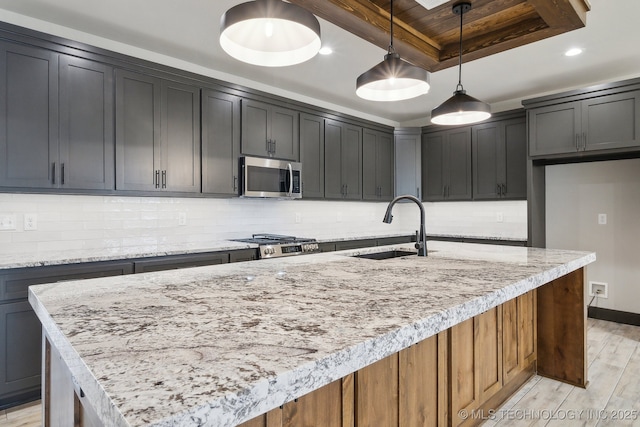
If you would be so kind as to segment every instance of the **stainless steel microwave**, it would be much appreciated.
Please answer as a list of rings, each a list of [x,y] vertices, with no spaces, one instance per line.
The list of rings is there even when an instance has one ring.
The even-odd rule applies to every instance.
[[[240,196],[247,197],[282,198],[302,198],[301,181],[301,163],[275,159],[244,156],[240,158],[241,171]]]

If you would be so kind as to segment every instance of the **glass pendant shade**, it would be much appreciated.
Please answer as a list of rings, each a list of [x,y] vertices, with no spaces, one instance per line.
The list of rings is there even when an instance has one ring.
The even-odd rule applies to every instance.
[[[456,90],[451,98],[432,110],[431,117],[431,122],[435,124],[446,125],[461,125],[474,123],[488,119],[491,115],[489,105],[477,99],[466,94],[465,90]]]
[[[462,43],[463,15],[471,9],[471,3],[465,2],[455,3],[451,11],[460,16],[459,62],[458,73],[459,78],[456,90],[451,98],[432,110],[431,115],[431,122],[435,124],[444,125],[462,125],[475,123],[491,118],[490,105],[466,94],[461,82],[462,64]]]
[[[237,5],[229,9],[221,18],[220,31],[220,45],[231,56],[241,61],[255,65],[271,67],[287,66],[301,63],[310,59],[316,55],[321,47],[320,32],[320,25],[316,17],[308,11],[296,5],[279,0],[256,0]]]
[[[402,60],[398,54],[394,53],[385,54],[384,60],[358,77],[356,84],[356,94],[361,98],[374,101],[395,101],[408,99],[428,93],[430,88],[428,72],[422,68],[414,66]]]

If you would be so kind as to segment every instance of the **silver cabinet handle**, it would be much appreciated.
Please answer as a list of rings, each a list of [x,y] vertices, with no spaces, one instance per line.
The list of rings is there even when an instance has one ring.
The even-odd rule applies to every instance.
[[[154,180],[155,188],[159,188],[160,184],[160,171],[158,170],[155,171],[155,176]]]
[[[52,165],[52,184],[56,185],[56,162],[53,162]]]
[[[275,155],[277,150],[276,145],[276,140],[272,140],[272,154],[274,154]]]
[[[237,176],[233,176],[233,181],[232,186],[233,184],[233,190],[235,191],[237,190],[237,186],[238,178]]]
[[[162,172],[162,187],[163,189],[167,187],[167,172],[168,171],[164,170]]]
[[[502,189],[501,184],[497,184],[497,190],[498,196],[501,196],[502,194]]]
[[[64,185],[65,183],[65,163],[61,163],[61,185]]]
[[[580,149],[580,136],[577,132],[575,138],[576,139],[575,142],[576,151],[579,151]]]
[[[582,150],[585,151],[586,149],[587,140],[587,136],[586,132],[583,132],[582,137]]]

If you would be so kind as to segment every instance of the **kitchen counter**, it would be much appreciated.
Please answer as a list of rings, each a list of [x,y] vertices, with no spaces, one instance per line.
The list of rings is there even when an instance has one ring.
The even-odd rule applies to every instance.
[[[48,338],[70,370],[74,382],[103,422],[110,425],[191,425],[232,426],[266,412],[474,316],[587,265],[595,260],[595,253],[429,241],[429,257],[409,257],[378,261],[347,256],[391,249],[413,249],[412,245],[399,245],[126,276],[32,286],[28,296]]]

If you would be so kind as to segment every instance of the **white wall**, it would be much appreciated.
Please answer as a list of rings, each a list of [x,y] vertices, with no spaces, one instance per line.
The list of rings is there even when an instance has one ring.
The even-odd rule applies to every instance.
[[[53,250],[141,248],[151,250],[174,243],[201,243],[204,247],[208,241],[245,237],[262,232],[288,234],[321,239],[414,233],[419,224],[419,212],[414,203],[398,203],[393,210],[394,220],[390,226],[381,222],[388,203],[376,203],[302,200],[222,199],[153,197],[11,194],[0,193],[0,215],[16,215],[16,231],[0,231],[0,254],[30,253]],[[434,234],[526,239],[526,202],[507,202],[427,203],[427,233]],[[24,214],[37,214],[37,230],[24,231]],[[186,214],[186,226],[179,225],[180,213]],[[503,213],[504,222],[496,222],[497,213]],[[296,214],[300,215],[300,223],[296,223]]]
[[[607,282],[609,286],[608,299],[599,298],[594,301],[593,306],[636,313],[640,313],[640,159],[546,166],[546,237],[547,247],[596,251],[598,260],[587,268],[587,281]],[[607,214],[607,225],[598,225],[598,214]]]

